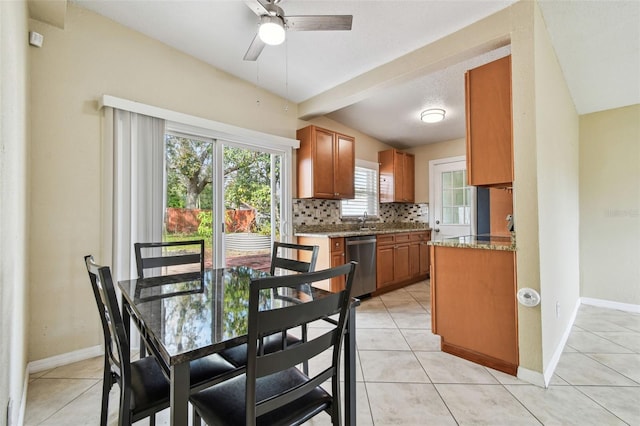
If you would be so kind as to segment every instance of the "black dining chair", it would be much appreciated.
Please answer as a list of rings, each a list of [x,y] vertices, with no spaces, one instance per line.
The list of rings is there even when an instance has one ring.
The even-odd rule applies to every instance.
[[[270,271],[270,275],[276,275],[279,271],[303,273],[314,271],[318,256],[319,246],[315,245],[303,245],[291,243],[277,242],[273,243]],[[293,250],[297,259],[293,259],[283,256],[282,249]],[[308,260],[299,258],[308,256]]]
[[[192,272],[198,270],[203,274],[205,254],[204,247],[204,239],[194,240],[167,242],[134,243],[134,251],[135,253],[138,278],[143,278],[150,274],[145,274],[146,270],[161,268],[172,268],[169,270],[161,271],[159,275],[187,272]],[[142,358],[146,356],[146,349],[144,340],[141,336],[140,340],[139,355]]]
[[[270,271],[270,275],[274,276],[277,274],[294,272],[299,273],[313,272],[317,261],[319,246],[313,245],[303,245],[291,243],[277,242],[273,243]],[[264,337],[264,351],[267,353],[277,350],[282,347],[283,343],[288,346],[294,345],[302,340],[291,333],[284,333]],[[236,366],[242,366],[246,365],[247,359],[247,345],[242,345],[236,347],[224,350],[221,354],[222,356]],[[301,330],[301,338],[303,341],[307,339],[307,329],[306,325],[302,325]],[[293,258],[285,257],[283,253],[284,248],[293,252]],[[308,365],[305,361],[304,366],[304,371],[308,373]],[[300,257],[305,257],[308,259],[297,259]]]
[[[196,240],[165,242],[134,243],[134,249],[135,253],[138,278],[145,278],[145,270],[159,268],[179,267],[169,271],[170,274],[195,271],[197,265],[201,274],[204,273],[204,261],[205,257],[204,244],[204,239]],[[192,265],[192,268],[186,268],[186,265]]]
[[[321,271],[291,275],[253,279],[250,286],[248,326],[248,355],[246,373],[194,394],[189,398],[195,409],[194,425],[200,425],[201,418],[209,425],[299,425],[324,411],[330,414],[334,425],[340,424],[340,354],[347,322],[351,291],[356,263],[352,263]],[[319,320],[324,320],[338,313],[338,318],[330,329],[322,329],[323,335],[271,353],[265,353],[260,342],[263,337]],[[295,294],[302,285],[345,275],[345,290],[300,303],[280,304],[275,289],[281,297],[287,291]],[[332,352],[331,362],[316,374],[309,376],[295,367],[327,350]],[[320,386],[331,379],[331,395]],[[273,305],[268,309],[261,310],[261,306],[269,303]]]
[[[149,416],[151,426],[155,425],[155,413],[169,407],[170,386],[165,373],[154,357],[146,357],[131,362],[130,349],[126,328],[119,309],[110,268],[96,264],[92,255],[84,256],[84,258],[102,325],[105,349],[100,426],[107,426],[109,393],[113,385],[117,383],[120,389],[118,425],[125,426]],[[191,362],[190,377],[192,389],[199,389],[217,381],[238,374],[238,369],[218,355],[213,355]]]

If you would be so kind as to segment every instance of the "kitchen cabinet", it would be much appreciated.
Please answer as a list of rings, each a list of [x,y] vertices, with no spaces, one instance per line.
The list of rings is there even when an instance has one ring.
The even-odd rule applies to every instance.
[[[419,231],[421,232],[400,233],[377,235],[377,290],[392,286],[398,286],[418,281],[426,278],[429,271],[428,247],[426,243],[430,238],[430,231]]]
[[[429,274],[429,269],[430,261],[428,241],[430,240],[430,230],[425,232],[413,233],[410,234],[410,240],[411,242],[409,247],[410,255],[410,274],[412,277],[417,276],[425,276]]]
[[[297,190],[298,198],[345,199],[350,199],[354,197],[355,149],[355,138],[315,126],[308,126],[297,131],[297,137],[300,141],[300,147],[297,151]]]
[[[465,75],[466,91],[466,130],[467,168],[468,184],[475,186],[512,186],[513,177],[512,107],[511,86],[511,55],[468,71]]]
[[[513,251],[439,246],[431,246],[431,308],[433,333],[441,336],[441,347],[443,351],[512,375],[516,374],[519,360],[518,353],[516,283],[515,266],[517,254]]]
[[[346,263],[345,246],[345,238],[338,238],[312,237],[298,237],[297,244],[310,245],[315,245],[319,246],[317,261],[315,270],[320,270],[342,265]],[[330,291],[335,292],[344,289],[345,284],[344,277],[332,278],[334,279],[319,282],[314,284],[314,286]],[[299,254],[299,259],[309,261],[309,254],[301,251]]]
[[[406,153],[393,149],[378,152],[379,166],[379,198],[381,203],[400,202],[413,203],[415,199],[415,156],[411,154]]]

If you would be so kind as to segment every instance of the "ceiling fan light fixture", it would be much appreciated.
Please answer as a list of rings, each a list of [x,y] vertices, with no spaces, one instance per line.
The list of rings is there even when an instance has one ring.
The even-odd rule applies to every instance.
[[[265,44],[272,45],[278,45],[284,42],[285,38],[285,33],[284,24],[281,18],[277,16],[261,16],[261,23],[258,32],[259,37]]]
[[[427,109],[422,112],[420,117],[423,122],[428,123],[435,123],[443,120],[445,116],[445,109],[434,108],[432,109]]]

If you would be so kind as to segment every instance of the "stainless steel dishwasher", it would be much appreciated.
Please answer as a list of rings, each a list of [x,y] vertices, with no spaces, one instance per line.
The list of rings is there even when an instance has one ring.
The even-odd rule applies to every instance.
[[[358,265],[356,268],[352,290],[352,296],[356,297],[371,293],[376,290],[376,237],[373,235],[360,236],[348,237],[345,239],[346,251],[346,261],[357,261]]]

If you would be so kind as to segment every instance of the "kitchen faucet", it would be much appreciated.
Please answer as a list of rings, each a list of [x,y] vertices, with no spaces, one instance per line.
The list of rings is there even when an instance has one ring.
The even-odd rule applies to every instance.
[[[361,228],[365,228],[368,217],[367,211],[364,211],[363,215],[362,220]]]

